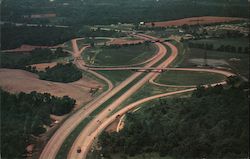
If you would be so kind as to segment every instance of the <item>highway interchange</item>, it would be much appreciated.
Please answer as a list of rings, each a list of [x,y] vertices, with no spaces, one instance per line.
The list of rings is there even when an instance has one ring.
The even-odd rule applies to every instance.
[[[83,128],[71,147],[71,148],[68,154],[65,158],[72,159],[82,159],[86,157],[94,141],[104,129],[120,116],[137,107],[146,102],[159,98],[192,91],[196,90],[196,86],[181,86],[183,90],[159,94],[154,96],[146,97],[128,105],[114,114],[110,115],[111,111],[115,109],[144,85],[149,82],[155,85],[165,87],[171,87],[171,85],[160,84],[154,81],[162,71],[171,70],[209,72],[221,74],[228,77],[234,75],[233,73],[227,71],[215,69],[189,68],[169,68],[170,64],[175,60],[178,55],[178,50],[174,45],[169,42],[156,41],[154,44],[158,49],[154,56],[142,63],[135,65],[111,67],[106,66],[102,67],[94,67],[86,65],[81,55],[82,53],[89,45],[79,49],[77,43],[77,39],[73,39],[72,42],[73,52],[71,52],[74,59],[74,63],[78,68],[88,72],[105,82],[109,88],[102,93],[102,94],[72,115],[65,121],[50,139],[40,155],[40,159],[55,159],[61,147],[66,139],[75,128],[95,110],[109,100],[116,94],[133,82],[136,82],[122,94],[103,109]],[[115,87],[110,80],[95,71],[96,70],[107,70],[111,71],[124,70],[136,70],[133,74]],[[157,38],[143,34],[136,34],[136,36],[145,40],[155,40]],[[165,55],[166,57],[167,51],[165,45],[171,49],[170,54],[166,60],[161,61]],[[211,85],[212,86],[219,84],[225,84],[225,81],[220,81]],[[76,151],[81,148],[80,154]],[[144,66],[138,66],[144,64]],[[203,85],[206,87],[209,85]]]

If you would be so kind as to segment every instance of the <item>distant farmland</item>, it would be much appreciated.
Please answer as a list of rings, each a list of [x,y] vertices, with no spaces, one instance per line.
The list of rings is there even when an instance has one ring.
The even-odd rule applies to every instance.
[[[177,26],[181,26],[186,24],[187,25],[195,25],[199,23],[200,24],[207,24],[216,23],[229,22],[236,21],[249,20],[245,18],[227,17],[217,17],[209,16],[205,16],[203,17],[197,17],[187,18],[176,20],[167,21],[159,22],[149,22],[144,25],[148,26],[152,26],[152,23],[154,23],[154,26],[159,27]]]

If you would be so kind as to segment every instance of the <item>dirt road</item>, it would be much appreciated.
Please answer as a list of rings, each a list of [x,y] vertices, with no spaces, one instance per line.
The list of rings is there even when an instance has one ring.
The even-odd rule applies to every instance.
[[[86,103],[93,99],[90,94],[89,91],[90,88],[96,88],[101,85],[97,82],[93,80],[87,78],[83,78],[77,81],[69,83],[64,83],[56,82],[41,80],[39,79],[38,75],[23,70],[15,69],[0,69],[0,86],[5,90],[9,92],[16,93],[24,92],[29,93],[33,91],[36,91],[42,93],[50,93],[50,94],[55,96],[62,97],[67,95],[76,100],[76,104],[75,108],[79,108],[82,104]]]

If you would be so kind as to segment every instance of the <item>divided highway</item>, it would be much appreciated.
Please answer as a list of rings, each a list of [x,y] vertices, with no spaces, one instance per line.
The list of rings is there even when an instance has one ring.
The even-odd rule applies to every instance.
[[[109,125],[117,119],[117,116],[121,116],[128,112],[129,111],[139,106],[144,103],[148,102],[152,100],[160,98],[189,92],[196,90],[195,85],[193,88],[185,89],[183,90],[160,94],[144,98],[128,105],[111,116],[110,117],[102,118],[103,122],[99,124],[96,129],[85,138],[85,140],[81,140],[81,143],[76,140],[75,144],[82,144],[83,148],[81,153],[73,156],[73,158],[80,158],[78,159],[86,158],[87,154],[91,147],[94,141],[103,130]],[[220,74],[224,75],[228,77],[236,74],[222,70],[208,69],[183,68],[169,68],[169,70],[173,70],[192,71],[198,71],[211,72]],[[164,43],[167,45],[171,48],[172,52],[171,56],[158,67],[165,67],[169,66],[170,63],[173,62],[177,55],[178,51],[176,47],[170,43]],[[153,81],[155,80],[160,73],[149,73],[148,75],[143,78],[147,79],[150,78],[150,82],[159,86],[162,84],[158,84]],[[216,83],[209,85],[211,86],[215,86],[218,84],[227,84],[225,83],[227,82],[224,81]],[[72,158],[72,154],[70,154],[75,152],[71,152],[68,156],[68,159]],[[121,100],[122,96],[115,102],[117,102],[116,104],[120,104],[119,100]],[[140,84],[144,79],[141,80],[141,81],[137,83],[137,85],[141,85]],[[101,119],[101,113],[99,117],[98,115],[98,119]],[[72,151],[75,151],[74,147],[72,147]],[[126,96],[130,93],[125,92],[128,93],[123,95]],[[84,137],[84,134],[79,135],[83,137]],[[133,87],[132,86],[131,90],[134,91]],[[208,84],[203,86],[208,87]],[[91,126],[95,125],[95,123],[89,123],[94,125]],[[134,87],[138,87],[136,85]]]
[[[93,71],[88,71],[88,72],[93,74],[97,77],[105,81],[108,85],[108,90],[102,93],[99,97],[95,99],[84,107],[79,109],[79,110],[67,119],[60,127],[50,139],[44,148],[39,158],[42,159],[54,159],[56,156],[58,152],[64,141],[67,137],[78,125],[84,118],[88,117],[88,116],[92,111],[96,109],[96,107],[92,107],[92,105],[100,101],[107,94],[113,89],[113,85],[108,79],[101,75]],[[76,39],[75,38],[72,42],[73,50],[73,54],[74,58],[75,58],[79,57],[81,53],[78,48],[76,43]],[[82,61],[77,60],[77,62],[75,59],[75,63],[81,70],[82,68]]]
[[[51,138],[45,147],[40,156],[40,159],[55,159],[58,152],[64,141],[68,136],[79,124],[82,121],[92,112],[96,109],[102,104],[113,96],[130,83],[143,73],[141,72],[137,72],[133,74],[128,78],[116,87],[114,89],[111,82],[103,76],[93,71],[89,70],[86,69],[84,61],[82,60],[81,53],[77,45],[76,39],[72,39],[73,52],[74,62],[76,65],[78,67],[93,74],[99,78],[102,79],[107,83],[108,83],[109,89],[103,93],[97,98],[88,104],[84,107],[80,109],[74,114],[67,119],[56,132]],[[155,43],[158,48],[157,58],[154,59],[148,63],[145,67],[150,67],[156,63],[164,57],[166,53],[166,49],[163,45],[159,43]],[[87,48],[88,46],[84,47]]]
[[[129,89],[111,104],[104,110],[95,117],[83,130],[77,138],[74,143],[69,153],[67,158],[70,159],[86,158],[87,153],[91,145],[92,144],[88,144],[93,142],[93,138],[91,136],[92,133],[97,129],[99,125],[107,119],[109,114],[110,114],[110,110],[112,110],[116,108],[123,102],[133,94],[137,91],[146,83],[158,73],[152,72],[151,72],[147,74],[140,80]],[[171,46],[169,47],[173,48],[171,54],[168,59],[166,59],[163,63],[156,67],[159,68],[164,68],[168,66],[174,61],[177,56],[178,52],[174,45],[173,45],[169,43],[165,43],[165,44]],[[80,147],[82,151],[81,153],[77,153],[77,149]],[[166,52],[166,48],[164,46],[159,50],[160,52],[162,48],[164,52]],[[147,68],[148,64],[144,67]],[[159,44],[161,43],[156,43]]]
[[[83,47],[80,51],[77,45],[76,39],[72,40],[74,62],[77,67],[90,73],[101,79],[107,83],[109,87],[107,91],[103,92],[100,96],[88,104],[83,108],[80,109],[62,124],[62,125],[51,138],[41,154],[40,159],[54,159],[67,136],[87,117],[95,110],[107,101],[111,99],[115,95],[131,83],[143,75],[143,72],[135,72],[129,77],[117,86],[115,88],[113,85],[108,79],[92,70],[104,70],[102,69],[111,70],[133,69],[138,70],[157,70],[157,72],[150,72],[146,74],[137,82],[116,99],[103,110],[92,120],[84,127],[82,131],[74,142],[67,157],[69,159],[79,159],[86,158],[88,152],[95,138],[110,124],[116,119],[117,115],[121,116],[127,112],[143,103],[147,102],[151,100],[176,94],[194,91],[197,88],[192,88],[186,89],[179,91],[161,94],[145,98],[131,104],[125,107],[113,115],[109,116],[111,111],[116,108],[123,102],[142,87],[145,83],[149,82],[156,85],[161,86],[167,86],[169,85],[160,84],[153,81],[160,75],[160,71],[166,70],[170,70],[195,71],[201,71],[217,73],[222,74],[226,76],[230,76],[235,74],[222,70],[208,69],[179,68],[167,68],[176,58],[178,54],[178,50],[175,46],[168,42],[164,42],[164,44],[169,46],[171,50],[171,55],[167,59],[157,66],[153,66],[157,63],[166,55],[166,48],[159,42],[154,43],[158,47],[158,51],[156,55],[146,61],[148,63],[142,67],[135,67],[135,65],[124,66],[120,67],[92,67],[85,64],[81,56],[81,51],[90,46]],[[156,38],[144,34],[134,35],[141,38],[146,40],[151,39],[155,40]],[[221,81],[223,82],[212,84],[212,86],[218,84],[225,84],[225,81]],[[82,151],[79,153],[77,153],[77,149],[80,147]]]

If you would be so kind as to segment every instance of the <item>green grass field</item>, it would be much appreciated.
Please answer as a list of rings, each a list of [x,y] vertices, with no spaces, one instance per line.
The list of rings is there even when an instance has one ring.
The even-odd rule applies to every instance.
[[[0,56],[1,60],[5,58],[7,58],[12,61],[14,62],[15,61],[22,60],[20,59],[27,58],[28,57],[30,53],[21,52],[23,53],[19,52],[15,52],[11,53],[0,52]]]
[[[133,45],[116,48],[106,47],[108,48],[98,47],[86,49],[83,54],[83,57],[86,63],[92,63],[89,61],[93,61],[93,65],[115,66],[118,65],[126,65],[139,63],[144,61],[148,59],[154,55],[156,51],[156,47],[152,44],[148,46],[147,46],[143,44],[138,44],[140,45]]]
[[[129,40],[142,40],[140,38],[133,36],[127,36],[129,37],[125,37],[124,39]]]
[[[107,28],[113,30],[131,30],[135,27],[134,26],[133,24],[118,24],[116,25],[113,24],[109,25],[96,25],[96,27],[105,28]]]
[[[133,75],[131,74],[135,72],[127,70],[125,71],[95,71],[103,75],[111,81],[114,85],[118,85],[119,83],[123,81],[131,75]]]
[[[96,38],[94,39],[85,39],[77,40],[77,42],[79,49],[82,48],[82,47],[87,45],[91,43],[89,42],[92,42],[93,41],[95,45],[99,44],[99,43],[103,44],[108,41],[110,40],[106,38]]]
[[[181,62],[180,67],[197,67],[195,66],[199,64],[196,64],[189,60],[196,59],[200,59],[200,60],[204,59],[204,55],[205,51],[207,52],[207,59],[208,59],[212,60],[212,64],[216,67],[224,67],[229,68],[242,75],[248,78],[249,78],[249,54],[229,53],[225,52],[213,51],[192,48],[193,49],[187,49],[185,56],[182,63]],[[213,64],[214,59],[216,62],[216,64]],[[236,61],[231,59],[237,59]]]
[[[184,88],[176,88],[164,87],[160,87],[147,83],[149,84],[145,84],[141,89],[131,96],[126,100],[118,107],[112,111],[111,115],[120,110],[126,106],[130,104],[146,97],[148,97],[159,94],[171,92],[181,90]],[[142,107],[153,104],[159,100],[157,99],[150,101],[142,104],[139,106],[137,107]],[[172,98],[178,96],[178,97],[186,95],[188,95],[188,93],[185,93],[181,94],[169,96],[166,98]]]
[[[69,151],[71,146],[75,140],[77,136],[90,121],[99,113],[123,94],[136,83],[144,76],[142,75],[141,75],[138,77],[133,81],[122,89],[116,94],[102,104],[96,109],[92,112],[91,112],[89,116],[80,122],[78,126],[74,129],[66,139],[63,144],[58,153],[56,157],[56,159],[61,159],[65,157],[63,156],[67,156],[67,154]]]
[[[213,73],[203,72],[182,71],[181,71],[167,71],[163,73],[162,73],[158,79],[157,80],[158,83],[172,85],[195,85],[206,84],[210,84],[218,82],[224,80],[226,77],[222,75]]]
[[[64,46],[65,46],[64,49],[71,51],[73,51],[71,40],[66,42],[65,41]]]
[[[197,43],[201,44],[202,43],[209,44],[213,44],[215,49],[216,49],[222,45],[231,45],[237,47],[247,47],[249,46],[249,42],[248,38],[244,38],[245,37],[241,38],[233,38],[217,39],[208,39],[194,40],[190,40],[191,43]]]
[[[180,34],[178,30],[180,29],[175,29],[167,28],[164,30],[157,30],[147,31],[146,34],[156,37],[161,38],[166,38],[172,35],[178,35]]]
[[[175,159],[172,157],[168,156],[164,157],[160,157],[159,154],[155,153],[146,153],[144,154],[136,155],[132,157],[127,155],[121,154],[113,154],[109,155],[112,156],[109,158],[114,159]],[[88,153],[87,159],[96,159],[101,156],[100,155],[98,152],[97,152],[93,152],[89,154]]]
[[[186,50],[187,52],[187,47],[182,43],[175,41],[171,41],[172,44],[177,47],[178,53],[177,57],[176,58],[170,65],[170,67],[178,67],[183,61],[185,56]]]

